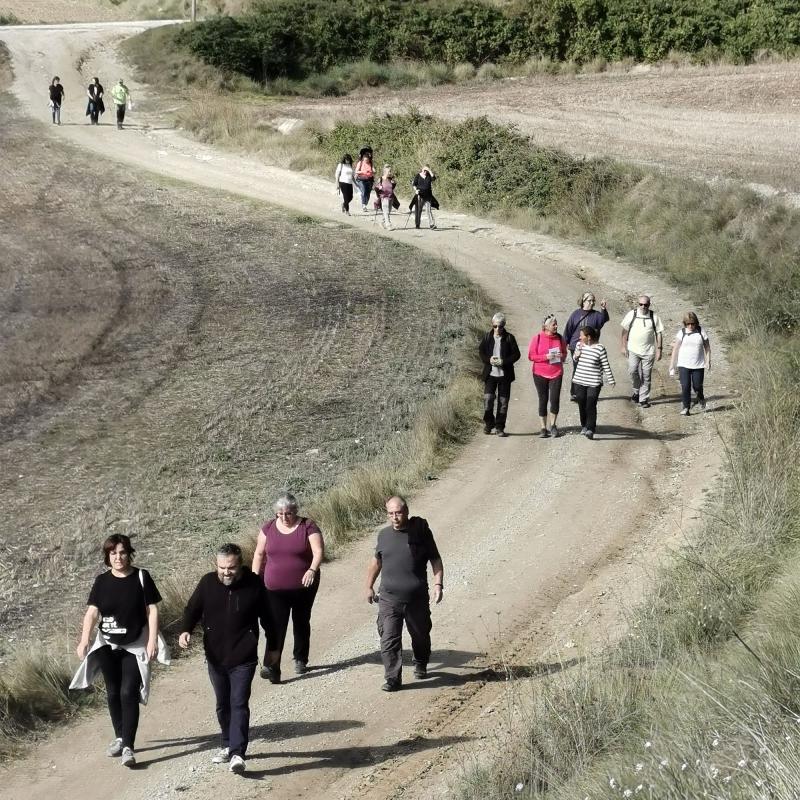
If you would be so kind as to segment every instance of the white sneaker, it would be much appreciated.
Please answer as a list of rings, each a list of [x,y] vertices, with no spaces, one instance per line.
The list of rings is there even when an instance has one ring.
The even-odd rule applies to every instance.
[[[133,751],[130,747],[125,747],[122,749],[121,760],[121,764],[126,767],[131,768],[136,765],[135,755]]]
[[[123,749],[122,744],[122,738],[116,738],[113,742],[109,744],[106,751],[106,755],[109,757],[116,757],[121,755]]]
[[[211,761],[215,764],[228,763],[230,760],[230,755],[229,748],[225,747],[218,750],[218,752],[212,757]]]
[[[689,408],[683,406],[680,412],[681,415],[688,416],[690,413]]]
[[[229,770],[236,774],[244,774],[246,766],[245,760],[241,756],[237,755],[233,755],[230,759]]]

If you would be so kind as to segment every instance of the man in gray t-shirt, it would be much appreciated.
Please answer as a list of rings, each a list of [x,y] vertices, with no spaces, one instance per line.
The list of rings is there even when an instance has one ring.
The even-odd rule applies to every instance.
[[[385,675],[384,691],[395,691],[402,687],[402,631],[404,622],[411,638],[415,677],[422,678],[427,677],[427,666],[431,650],[430,632],[432,628],[426,566],[430,562],[434,577],[433,598],[435,603],[441,602],[443,591],[443,564],[431,531],[426,520],[419,517],[409,518],[408,506],[402,497],[394,496],[385,503],[390,524],[379,532],[375,554],[368,567],[365,597],[371,603],[379,601],[378,624]],[[381,578],[379,599],[373,587],[379,573]]]

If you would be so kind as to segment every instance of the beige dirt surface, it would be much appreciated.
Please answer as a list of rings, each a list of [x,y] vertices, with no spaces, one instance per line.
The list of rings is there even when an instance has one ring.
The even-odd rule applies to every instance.
[[[450,797],[460,764],[485,751],[491,741],[489,717],[501,717],[507,669],[529,683],[619,632],[621,607],[638,597],[648,573],[663,551],[696,522],[704,494],[721,466],[717,429],[732,401],[724,357],[711,319],[707,327],[715,346],[715,367],[707,383],[713,411],[683,419],[663,361],[654,375],[655,402],[648,411],[632,406],[624,362],[618,351],[619,320],[639,292],[651,293],[671,339],[689,302],[664,283],[636,267],[560,241],[443,210],[436,231],[407,229],[384,232],[365,214],[343,220],[331,182],[270,167],[191,142],[158,116],[146,87],[131,85],[138,104],[125,131],[84,125],[82,102],[68,102],[62,128],[46,127],[45,86],[57,67],[70,98],[80,97],[86,76],[127,74],[116,59],[114,44],[127,30],[85,26],[78,30],[6,30],[0,35],[13,55],[16,95],[31,120],[32,136],[54,136],[117,161],[120,169],[152,172],[192,184],[197,192],[221,190],[373,231],[447,259],[496,299],[524,351],[546,312],[555,311],[563,323],[585,287],[608,299],[612,319],[604,334],[618,385],[603,390],[595,442],[578,435],[577,411],[562,391],[561,438],[538,440],[532,384],[524,356],[513,391],[507,439],[477,435],[446,473],[413,498],[412,513],[428,517],[442,552],[446,569],[444,602],[433,609],[434,647],[429,680],[415,682],[406,669],[406,687],[396,694],[383,694],[373,608],[361,598],[363,576],[373,537],[354,545],[346,556],[325,568],[314,614],[311,673],[296,679],[285,663],[286,684],[274,687],[257,678],[252,701],[252,736],[246,777],[238,778],[209,762],[218,739],[211,692],[202,658],[190,658],[160,675],[142,719],[137,746],[140,768],[128,772],[102,754],[111,734],[105,713],[88,716],[33,747],[28,757],[6,766],[0,776],[8,800],[131,798],[339,798]]]
[[[12,14],[22,23],[94,22],[99,22],[126,19],[118,7],[110,3],[94,2],[90,0],[0,0],[0,14]]]

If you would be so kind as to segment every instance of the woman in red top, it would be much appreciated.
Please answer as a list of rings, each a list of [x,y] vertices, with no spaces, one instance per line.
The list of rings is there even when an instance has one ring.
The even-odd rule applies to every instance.
[[[367,212],[367,206],[373,188],[375,173],[373,162],[373,153],[371,148],[362,148],[359,155],[359,159],[354,170],[354,176],[355,182],[360,191],[362,204],[362,212]]]
[[[557,437],[559,433],[556,422],[560,407],[560,395],[563,373],[563,364],[566,358],[567,348],[565,340],[557,331],[558,323],[554,315],[550,314],[543,319],[541,332],[534,336],[529,344],[528,357],[533,364],[532,370],[539,401],[539,415],[541,423],[540,438]],[[550,408],[550,424],[548,428],[547,408],[549,399]]]
[[[275,684],[280,683],[281,676],[280,663],[290,615],[293,623],[295,673],[301,674],[307,671],[310,643],[310,618],[320,579],[319,568],[324,556],[324,544],[321,532],[312,520],[298,515],[298,503],[294,496],[287,493],[278,498],[274,507],[276,517],[263,525],[260,531],[252,564],[252,571],[262,576],[267,590],[270,621],[263,667],[260,674]]]

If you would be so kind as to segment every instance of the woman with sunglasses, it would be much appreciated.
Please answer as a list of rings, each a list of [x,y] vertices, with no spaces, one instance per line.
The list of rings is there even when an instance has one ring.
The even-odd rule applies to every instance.
[[[537,392],[539,406],[538,410],[541,423],[540,438],[558,437],[559,433],[556,422],[560,407],[560,396],[563,374],[563,364],[566,358],[567,346],[564,338],[558,332],[558,323],[554,314],[548,314],[543,321],[541,331],[532,337],[527,355],[532,364],[533,380]],[[548,399],[550,408],[550,423],[548,426]]]
[[[697,403],[703,411],[707,408],[704,393],[704,383],[705,371],[710,369],[710,344],[707,334],[702,328],[695,312],[689,311],[683,316],[683,327],[676,334],[671,355],[669,371],[670,376],[674,376],[677,365],[682,392],[682,400],[681,415],[688,416],[692,405],[691,400],[692,389],[694,389]]]
[[[498,312],[492,317],[492,329],[483,336],[479,345],[479,355],[483,363],[482,378],[484,382],[484,433],[488,435],[495,431],[498,436],[503,437],[507,436],[505,429],[511,390],[511,384],[515,379],[514,364],[521,356],[515,337],[505,329],[506,319],[504,313]]]

